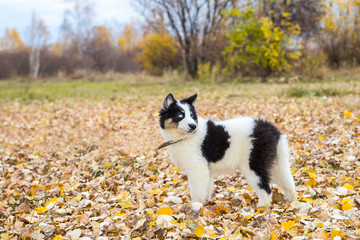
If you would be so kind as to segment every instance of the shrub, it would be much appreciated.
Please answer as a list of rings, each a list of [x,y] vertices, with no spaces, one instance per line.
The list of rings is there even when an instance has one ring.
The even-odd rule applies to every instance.
[[[290,70],[290,66],[289,61],[298,59],[301,54],[297,49],[301,49],[301,45],[296,41],[296,37],[300,34],[300,28],[296,25],[292,25],[288,20],[290,13],[284,13],[281,27],[274,26],[273,22],[269,18],[265,17],[258,18],[254,9],[248,8],[244,13],[234,9],[224,13],[228,19],[236,18],[236,20],[228,36],[229,40],[228,44],[223,53],[226,58],[227,66],[225,70],[231,74],[234,74],[240,71],[244,75],[257,75],[268,76],[274,73],[286,72]]]
[[[22,48],[24,49],[14,50],[10,50],[0,51],[0,79],[4,79],[9,78],[16,76],[27,76],[29,73],[29,53],[28,49]]]
[[[170,35],[166,33],[153,33],[145,36],[140,43],[140,52],[137,57],[137,60],[142,67],[149,73],[155,75],[162,75],[163,71],[172,66],[174,62],[177,52],[177,48],[175,39]]]

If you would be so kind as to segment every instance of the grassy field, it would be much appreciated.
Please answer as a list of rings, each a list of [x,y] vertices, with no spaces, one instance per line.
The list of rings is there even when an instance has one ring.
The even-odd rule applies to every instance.
[[[215,91],[226,94],[230,96],[237,96],[246,98],[259,97],[268,97],[272,96],[287,97],[331,96],[360,95],[360,80],[349,80],[297,83],[292,85],[288,84],[270,83],[238,83],[204,84],[197,82],[166,82],[161,79],[156,79],[152,82],[144,80],[139,82],[118,78],[120,79],[86,80],[69,80],[42,82],[35,82],[31,84],[5,81],[0,83],[0,100],[2,103],[11,101],[30,102],[33,100],[46,100],[51,101],[63,99],[115,100],[120,100],[125,97],[136,97],[144,95],[151,96],[165,95],[169,92],[179,92],[186,93]]]

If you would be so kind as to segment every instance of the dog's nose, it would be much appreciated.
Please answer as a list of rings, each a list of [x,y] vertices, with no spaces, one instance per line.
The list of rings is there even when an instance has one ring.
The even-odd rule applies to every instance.
[[[192,130],[195,130],[196,128],[196,124],[189,124],[189,128]]]

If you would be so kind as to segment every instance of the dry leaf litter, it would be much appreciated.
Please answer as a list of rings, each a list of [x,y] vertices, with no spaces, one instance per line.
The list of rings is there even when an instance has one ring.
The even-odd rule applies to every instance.
[[[163,97],[130,97],[112,102],[103,101],[69,100],[42,103],[34,102],[27,104],[11,103],[0,105],[0,239],[82,239],[180,239],[185,238],[230,239],[360,239],[360,129],[359,125],[360,103],[358,96],[292,99],[284,98],[254,99],[242,99],[235,95],[220,95],[213,92],[200,94],[197,105],[199,115],[219,119],[229,118],[238,115],[249,115],[265,118],[275,123],[288,137],[291,153],[291,165],[299,200],[290,203],[285,200],[279,188],[273,187],[273,205],[268,208],[256,208],[257,197],[239,173],[217,179],[212,200],[196,214],[190,210],[190,198],[186,178],[170,161],[165,150],[154,150],[162,141],[158,127],[158,113]]]

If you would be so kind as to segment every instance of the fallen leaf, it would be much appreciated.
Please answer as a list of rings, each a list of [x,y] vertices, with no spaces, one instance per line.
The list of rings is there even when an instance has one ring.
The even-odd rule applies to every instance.
[[[171,208],[167,207],[162,207],[164,208],[160,208],[156,213],[156,215],[170,215],[170,217],[173,213],[173,210]]]
[[[330,238],[330,240],[332,240],[337,236],[341,237],[342,239],[344,236],[344,232],[340,231],[341,230],[331,229]]]
[[[342,205],[342,210],[345,211],[353,208],[352,204],[348,202]]]
[[[345,113],[344,111],[344,115],[346,118],[350,118],[351,116],[351,112],[347,111]]]
[[[281,223],[281,227],[285,228],[284,229],[284,230],[288,230],[295,226],[295,221],[289,221]]]
[[[202,226],[198,226],[195,231],[195,235],[198,237],[200,237],[204,234],[205,234],[206,231],[205,230]]]
[[[131,208],[132,206],[132,204],[130,202],[126,201],[122,201],[120,204],[121,207],[125,209],[127,208]]]

